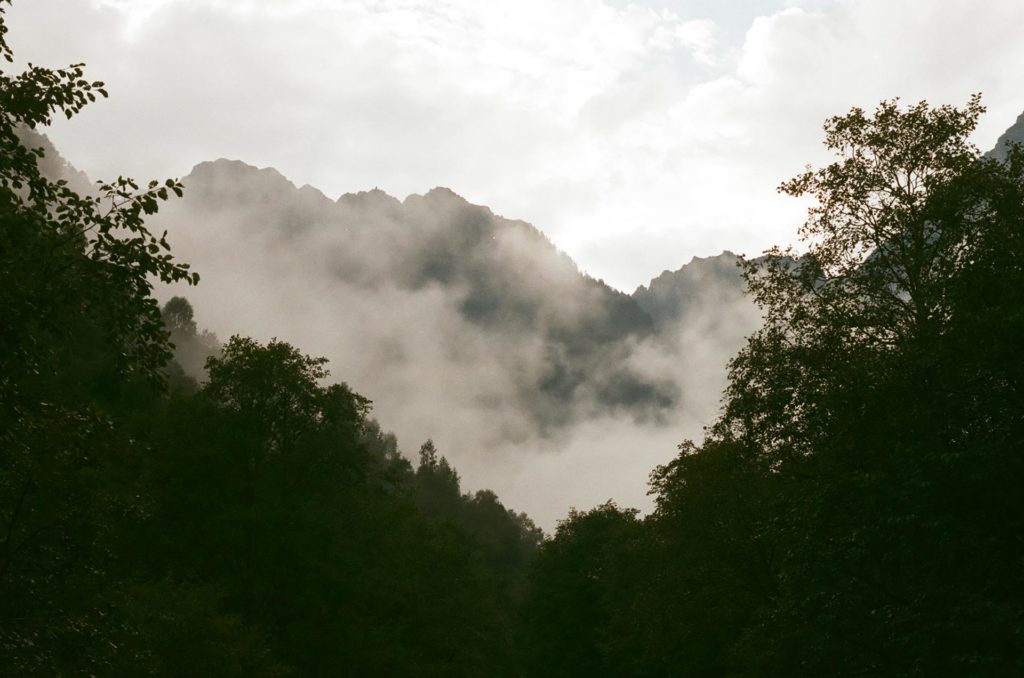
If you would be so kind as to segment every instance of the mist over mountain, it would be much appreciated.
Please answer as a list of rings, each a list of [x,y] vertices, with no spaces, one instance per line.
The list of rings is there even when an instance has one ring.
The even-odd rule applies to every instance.
[[[697,437],[718,410],[726,364],[760,322],[760,313],[746,296],[735,253],[694,259],[674,271],[665,271],[628,296],[585,274],[532,224],[502,217],[444,187],[400,200],[376,188],[331,199],[311,186],[298,187],[276,170],[224,159],[198,164],[184,180],[185,197],[168,205],[154,220],[154,227],[167,229],[175,253],[203,276],[198,288],[170,288],[165,295],[184,294],[194,303],[199,324],[223,339],[236,333],[266,340],[277,336],[331,360],[332,379],[346,382],[373,400],[376,413],[396,432],[406,454],[431,437],[460,470],[468,487],[488,487],[548,528],[572,506],[588,506],[609,499],[646,507],[646,479],[650,468],[669,459],[680,439]],[[84,186],[88,180],[62,159],[42,135],[33,136],[46,150],[47,172]],[[989,153],[999,154],[1009,140],[1024,140],[1024,115]],[[200,360],[181,360],[201,380]]]
[[[22,126],[16,129],[16,133],[22,144],[29,148],[42,149],[43,155],[37,160],[41,175],[52,181],[62,180],[67,181],[70,188],[83,195],[93,194],[93,188],[88,176],[74,167],[65,159],[46,135],[36,130]]]
[[[628,295],[586,274],[539,230],[439,187],[401,200],[375,188],[332,198],[275,170],[227,160],[200,163],[183,181],[118,178],[92,184],[36,132],[60,112],[69,118],[107,91],[77,65],[0,75],[0,304],[5,317],[0,340],[0,676],[223,676],[570,677],[1019,675],[1024,633],[1024,514],[1020,513],[1024,303],[1024,115],[984,158],[970,139],[985,109],[976,93],[962,107],[883,100],[871,115],[857,106],[823,125],[832,163],[782,182],[779,192],[810,204],[797,245],[771,247],[757,260],[725,252],[665,271]],[[589,225],[603,238],[608,217],[643,230],[644,203],[614,214],[599,197]],[[615,252],[643,266],[658,241],[633,234]],[[0,57],[13,64],[4,11],[0,0]],[[347,152],[348,169],[361,173],[367,166]]]
[[[221,161],[199,164],[184,181],[189,192],[182,204],[193,225],[208,219],[220,221],[219,227],[240,228],[244,240],[262,239],[272,257],[292,255],[295,249],[307,249],[317,262],[320,281],[366,297],[380,294],[410,296],[427,306],[431,295],[443,291],[445,312],[462,329],[500,341],[480,357],[498,362],[511,381],[518,408],[525,412],[543,435],[588,412],[624,411],[640,419],[657,418],[677,404],[678,390],[673,383],[648,374],[628,363],[628,348],[653,333],[653,320],[634,299],[580,273],[574,263],[531,225],[498,217],[485,207],[472,205],[449,189],[437,188],[401,202],[379,191],[345,195],[333,202],[311,187],[296,188],[273,169],[258,169],[239,162]],[[413,350],[395,343],[390,328],[379,336],[388,359],[405,358]],[[452,359],[476,358],[448,331],[444,343]],[[485,402],[489,399],[485,388],[478,394]],[[219,262],[209,262],[208,270],[220,267]],[[309,266],[300,275],[312,274]]]
[[[185,197],[164,209],[154,223],[169,230],[175,252],[203,275],[198,288],[174,290],[191,298],[200,323],[224,338],[235,332],[268,339],[275,335],[330,358],[333,377],[366,394],[408,450],[431,436],[473,486],[488,486],[547,525],[572,505],[588,505],[611,497],[642,504],[649,467],[668,458],[681,437],[696,435],[716,410],[726,362],[757,323],[757,314],[745,297],[734,254],[696,260],[628,296],[585,274],[532,224],[501,217],[443,187],[399,200],[377,189],[330,198],[310,186],[297,187],[273,168],[259,169],[236,160],[199,163],[185,179]],[[563,489],[569,477],[580,480],[572,490]]]
[[[705,316],[713,308],[726,309],[749,302],[745,296],[743,279],[738,265],[740,257],[727,251],[717,256],[704,258],[696,257],[676,271],[666,271],[651,280],[648,285],[638,287],[631,296],[650,316],[658,328],[674,328]],[[727,311],[723,316],[723,321],[732,319]]]

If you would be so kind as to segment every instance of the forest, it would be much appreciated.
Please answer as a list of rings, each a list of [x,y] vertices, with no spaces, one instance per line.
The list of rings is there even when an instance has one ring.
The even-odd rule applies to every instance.
[[[837,159],[782,183],[781,192],[813,198],[798,248],[779,248],[744,263],[745,281],[765,320],[731,362],[721,412],[700,441],[683,441],[673,461],[650,472],[656,508],[649,515],[611,503],[567,515],[550,536],[487,490],[463,493],[458,472],[429,439],[414,464],[404,457],[367,398],[350,389],[326,361],[286,342],[235,336],[217,343],[184,296],[159,304],[154,286],[201,279],[146,220],[184,191],[177,180],[140,183],[122,176],[84,194],[45,174],[45,154],[28,140],[57,116],[71,118],[107,91],[78,64],[0,75],[0,676],[539,676],[1024,676],[1024,360],[1024,149],[983,156],[968,140],[984,110],[978,95],[961,107],[883,101],[873,112],[856,108],[825,121],[825,143]],[[0,0],[0,55],[14,63],[7,41]],[[190,377],[189,363],[203,364],[205,379]]]

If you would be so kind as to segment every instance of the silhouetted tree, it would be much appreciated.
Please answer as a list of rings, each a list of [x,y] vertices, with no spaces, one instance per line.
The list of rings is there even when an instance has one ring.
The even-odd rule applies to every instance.
[[[524,614],[527,626],[526,663],[528,675],[567,677],[572,676],[627,675],[628,653],[621,651],[616,633],[616,618],[630,612],[624,601],[628,599],[632,586],[627,556],[632,541],[638,536],[640,527],[635,510],[623,510],[610,502],[586,512],[573,511],[559,524],[554,538],[542,546],[531,574],[531,592]]]
[[[0,336],[0,544],[0,673],[23,676],[104,671],[120,634],[107,607],[114,585],[103,576],[111,565],[108,537],[123,515],[139,509],[139,502],[121,475],[125,462],[141,450],[137,440],[117,427],[114,413],[125,398],[143,401],[153,393],[143,382],[161,383],[169,349],[157,302],[151,297],[152,280],[196,282],[196,276],[166,253],[169,243],[148,231],[143,221],[169,194],[182,192],[177,181],[152,182],[143,190],[127,177],[99,185],[98,196],[79,196],[62,181],[47,180],[38,167],[43,151],[22,146],[22,130],[49,124],[54,114],[72,117],[98,96],[106,96],[102,83],[86,81],[81,64],[55,70],[35,66],[17,75],[0,72],[0,304],[4,315]],[[14,58],[6,42],[5,0],[0,3],[0,55],[9,64]]]
[[[701,448],[687,447],[682,457],[654,475],[660,504],[652,527],[673,541],[691,532],[695,519],[723,527],[694,539],[687,548],[710,558],[708,572],[692,567],[682,574],[675,609],[707,609],[724,627],[703,646],[717,648],[706,675],[823,675],[831,673],[878,675],[1004,675],[1019,670],[1024,657],[1014,640],[1024,629],[1014,563],[1020,562],[1019,536],[1024,528],[1014,509],[1011,485],[1024,479],[1014,442],[1022,432],[1019,361],[1013,354],[1020,310],[1018,258],[1024,233],[1024,180],[1019,150],[1005,164],[981,158],[967,139],[983,109],[975,96],[963,110],[883,102],[872,117],[857,108],[826,123],[826,143],[842,160],[783,184],[782,191],[817,198],[802,232],[810,248],[796,263],[780,249],[746,269],[750,290],[767,315],[765,324],[732,363],[724,413]],[[696,484],[731,487],[745,503],[707,504]]]

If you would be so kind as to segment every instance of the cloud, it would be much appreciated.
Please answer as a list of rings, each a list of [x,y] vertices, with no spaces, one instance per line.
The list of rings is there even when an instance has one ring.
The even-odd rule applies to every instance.
[[[86,60],[92,73],[110,82],[113,99],[52,132],[61,150],[91,174],[180,175],[198,161],[223,156],[274,167],[331,195],[378,186],[400,196],[447,184],[472,200],[539,225],[590,272],[628,290],[656,271],[727,248],[750,253],[793,238],[801,207],[774,193],[776,184],[820,156],[820,124],[825,117],[894,96],[957,103],[981,89],[991,110],[978,135],[980,145],[990,144],[1024,107],[1016,76],[1024,69],[1024,49],[1015,28],[1024,22],[1024,7],[1016,3],[856,0],[773,3],[620,2],[611,0],[504,0],[482,3],[465,0],[131,0],[18,0],[11,14],[12,38],[20,54],[42,64]],[[616,247],[637,228],[653,234],[663,246],[647,254],[650,266],[615,260]]]

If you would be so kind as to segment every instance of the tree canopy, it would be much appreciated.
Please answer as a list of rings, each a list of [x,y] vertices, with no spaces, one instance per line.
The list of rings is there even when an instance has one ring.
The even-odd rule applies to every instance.
[[[551,663],[569,646],[620,676],[1010,675],[1024,670],[1024,605],[1019,488],[1024,478],[1019,442],[1024,432],[1024,387],[1019,360],[1024,219],[1024,152],[1012,148],[1004,162],[982,157],[968,140],[983,110],[976,96],[963,109],[885,101],[871,114],[856,108],[825,123],[825,142],[837,161],[783,183],[780,191],[816,198],[802,229],[806,252],[775,248],[744,266],[749,289],[764,311],[765,323],[732,362],[721,415],[700,445],[685,441],[677,458],[651,474],[658,509],[623,536],[596,547],[585,530],[596,516],[574,514],[537,559],[536,606],[581,585],[592,587],[572,608],[583,610],[603,600],[600,613],[586,614],[587,623],[548,626]],[[589,567],[560,564],[546,554],[577,550],[610,563],[588,577]],[[593,670],[564,667],[551,675],[593,675]],[[547,582],[564,577],[556,595]]]

